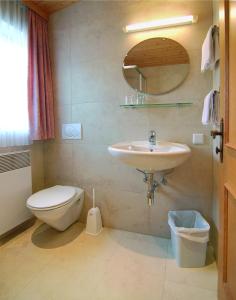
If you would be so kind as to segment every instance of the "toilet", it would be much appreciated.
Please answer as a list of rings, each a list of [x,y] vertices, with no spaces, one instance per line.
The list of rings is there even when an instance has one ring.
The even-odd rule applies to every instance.
[[[36,217],[52,227],[60,231],[64,231],[72,224],[78,220],[80,216],[84,200],[84,191],[77,187],[56,185],[52,187],[42,190],[30,196],[27,201],[27,206]]]

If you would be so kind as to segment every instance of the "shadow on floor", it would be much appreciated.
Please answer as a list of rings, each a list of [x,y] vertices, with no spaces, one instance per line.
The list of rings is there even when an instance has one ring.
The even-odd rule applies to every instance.
[[[31,239],[33,244],[40,248],[49,249],[58,248],[70,243],[78,237],[82,232],[84,228],[84,226],[80,223],[75,223],[66,230],[64,232],[60,232],[52,228],[46,224],[42,224],[36,228],[32,235]]]
[[[114,234],[110,237],[125,248],[131,251],[139,253],[146,256],[153,257],[165,258],[171,260],[175,260],[174,254],[172,249],[171,240],[154,236],[148,235],[140,235],[136,233],[126,232],[125,237],[118,233],[122,231],[117,231],[118,234]],[[211,265],[215,260],[214,249],[211,244],[207,246],[206,261],[205,266]],[[133,233],[133,238],[131,237]]]
[[[140,234],[131,232],[123,231],[123,235],[121,229],[114,234],[114,232],[110,236],[111,239],[121,246],[129,250],[130,251],[138,253],[145,256],[153,257],[166,258],[168,254],[168,244],[169,240],[164,238],[160,238],[155,236]]]

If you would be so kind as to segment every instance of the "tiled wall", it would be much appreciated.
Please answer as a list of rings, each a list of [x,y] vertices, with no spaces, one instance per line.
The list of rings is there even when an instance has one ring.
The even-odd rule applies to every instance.
[[[54,85],[56,96],[56,108],[58,132],[56,141],[46,143],[44,148],[45,160],[45,178],[47,186],[58,184],[76,185],[85,189],[86,199],[82,220],[85,221],[87,211],[91,206],[91,188],[96,187],[97,203],[101,209],[103,220],[106,226],[162,236],[168,236],[167,214],[169,210],[182,209],[198,209],[209,219],[211,215],[212,179],[212,147],[208,129],[201,125],[201,114],[203,99],[212,86],[211,73],[200,74],[200,66],[201,46],[208,28],[212,22],[212,9],[210,1],[81,1],[51,16],[50,23],[51,51],[54,67]],[[190,74],[182,85],[170,93],[161,96],[149,98],[149,101],[192,101],[194,106],[183,108],[128,110],[120,108],[119,104],[124,102],[125,96],[134,93],[123,78],[122,69],[123,59],[129,49],[142,40],[159,36],[171,38],[182,44],[188,51],[190,58]],[[146,188],[141,175],[135,170],[118,162],[109,155],[107,148],[112,143],[130,140],[146,140],[150,129],[156,130],[159,138],[189,144],[192,150],[192,157],[168,176],[168,185],[160,187],[156,196],[156,204],[149,209],[145,200]],[[127,24],[160,18],[193,14],[199,15],[199,22],[194,25],[130,34],[125,34],[121,29]],[[63,141],[60,136],[61,123],[81,122],[83,127],[83,139],[79,141]],[[191,144],[193,131],[205,133],[205,144],[199,146]]]

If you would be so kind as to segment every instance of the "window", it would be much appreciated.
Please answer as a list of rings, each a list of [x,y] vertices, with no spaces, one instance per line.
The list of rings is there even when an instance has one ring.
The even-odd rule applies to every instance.
[[[27,42],[28,38],[27,31],[27,13],[26,8],[21,5],[19,1],[0,1],[0,147],[12,146],[28,144],[29,142],[29,131],[28,110],[27,87],[28,65],[28,51]]]

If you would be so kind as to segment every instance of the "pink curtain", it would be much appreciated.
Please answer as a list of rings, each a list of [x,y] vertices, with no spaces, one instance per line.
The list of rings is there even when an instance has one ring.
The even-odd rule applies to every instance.
[[[29,112],[30,130],[31,140],[45,140],[55,138],[54,113],[53,89],[52,87],[52,74],[50,62],[47,21],[31,10],[29,10],[29,51],[28,90]]]

